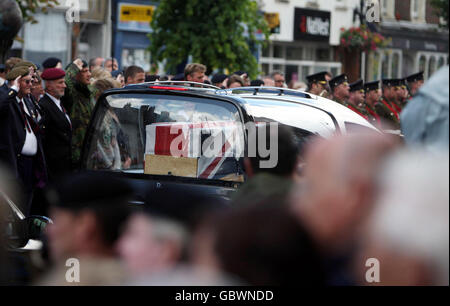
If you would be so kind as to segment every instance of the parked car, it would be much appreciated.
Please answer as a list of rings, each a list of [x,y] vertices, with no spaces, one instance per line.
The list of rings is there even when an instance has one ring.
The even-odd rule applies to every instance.
[[[246,178],[243,163],[243,155],[248,141],[245,129],[247,123],[275,122],[293,127],[300,142],[313,136],[327,138],[336,133],[348,133],[355,129],[365,129],[376,130],[370,123],[349,109],[332,101],[305,93],[285,89],[254,87],[225,90],[212,86],[206,88],[189,86],[190,84],[175,85],[170,82],[144,83],[106,91],[98,100],[83,145],[81,169],[89,171],[105,171],[129,181],[137,189],[133,204],[143,204],[150,199],[152,191],[158,188],[190,188],[211,196],[211,199],[227,202],[232,194]],[[219,133],[224,140],[216,156],[204,156],[205,145]],[[178,152],[178,156],[174,156],[173,151]]]

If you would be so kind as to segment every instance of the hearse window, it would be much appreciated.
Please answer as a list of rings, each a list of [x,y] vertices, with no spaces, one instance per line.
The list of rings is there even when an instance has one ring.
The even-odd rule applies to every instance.
[[[86,159],[87,168],[93,170],[110,170],[158,175],[167,175],[236,181],[243,181],[243,171],[240,165],[240,150],[243,150],[242,138],[243,132],[239,112],[233,104],[205,98],[198,98],[179,96],[140,94],[119,94],[107,96],[106,101],[106,106],[99,110],[93,135],[87,142],[88,147]],[[217,137],[221,138],[223,146],[213,150],[218,155],[206,156],[204,149]]]

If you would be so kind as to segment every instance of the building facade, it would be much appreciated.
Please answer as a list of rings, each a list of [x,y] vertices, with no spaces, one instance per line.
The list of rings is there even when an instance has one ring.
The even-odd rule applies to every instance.
[[[109,0],[80,0],[77,8],[79,15],[69,13],[75,8],[67,6],[65,1],[60,1],[60,3],[46,13],[37,13],[33,16],[38,22],[34,24],[28,23],[24,24],[19,34],[23,42],[15,41],[10,52],[10,56],[18,56],[33,62],[39,65],[48,57],[55,57],[61,59],[64,66],[77,57],[87,60],[94,57],[108,57],[111,53],[111,21],[109,17],[111,10],[111,5]]]
[[[260,6],[265,15],[271,28],[270,44],[261,51],[259,60],[263,74],[269,74],[274,71],[280,71],[285,73],[286,82],[295,81],[306,81],[306,76],[313,73],[326,70],[336,75],[342,72],[342,65],[339,61],[336,52],[339,42],[341,28],[347,28],[353,26],[353,11],[359,4],[359,0],[260,0]]]
[[[363,75],[367,81],[377,80],[383,78],[400,78],[419,71],[424,71],[424,76],[427,80],[436,70],[449,63],[448,54],[449,50],[448,45],[448,31],[439,27],[440,19],[435,13],[430,0],[381,0],[381,21],[377,26],[378,30],[383,36],[392,38],[390,45],[386,48],[367,54],[365,61],[365,71]]]

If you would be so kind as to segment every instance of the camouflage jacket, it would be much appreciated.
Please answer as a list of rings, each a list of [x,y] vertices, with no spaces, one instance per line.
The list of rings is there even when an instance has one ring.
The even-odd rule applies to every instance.
[[[66,71],[65,81],[67,86],[62,102],[63,106],[68,110],[72,124],[72,162],[76,167],[80,160],[80,156],[85,133],[87,129],[95,103],[95,93],[93,87],[84,85],[80,83],[76,80],[76,76],[80,70],[76,65],[72,63],[68,67]]]

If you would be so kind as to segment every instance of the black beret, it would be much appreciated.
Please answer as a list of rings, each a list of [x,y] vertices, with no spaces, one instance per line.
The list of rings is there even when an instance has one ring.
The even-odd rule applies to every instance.
[[[237,71],[233,73],[233,74],[241,76],[244,74],[247,74],[248,76],[248,73],[244,71]]]
[[[26,66],[18,66],[18,68],[16,64],[12,70],[8,72],[6,76],[6,80],[11,81],[11,80],[15,80],[17,77],[22,76],[22,77],[27,75],[31,72],[29,72],[29,68]]]
[[[364,92],[364,87],[363,80],[359,79],[361,80],[355,81],[357,82],[352,83],[348,86],[350,86],[350,92],[360,91]]]
[[[378,90],[379,88],[379,81],[375,81],[371,82],[368,82],[364,84],[364,88],[365,92],[368,92],[374,90]]]
[[[382,82],[383,86],[392,87],[399,87],[403,84],[402,83],[401,79],[382,79]]]
[[[62,61],[61,60],[57,58],[53,57],[49,57],[51,58],[47,58],[42,64],[43,68],[46,69],[51,68],[55,68],[58,63]]]
[[[406,76],[406,81],[410,83],[416,82],[419,81],[424,80],[423,71],[416,73],[411,75],[407,77]]]
[[[335,77],[336,78],[331,79],[329,83],[332,90],[336,87],[340,85],[341,84],[348,84],[348,79],[346,75],[344,74],[342,74]]]
[[[65,71],[61,69],[57,68],[47,68],[49,69],[45,69],[43,73],[41,74],[41,78],[44,80],[54,80],[62,78],[65,76]]]
[[[264,86],[264,81],[263,81],[259,79],[255,79],[257,80],[253,80],[250,82],[250,86],[255,87]]]
[[[47,199],[50,205],[74,211],[90,208],[94,208],[103,207],[107,208],[116,205],[127,204],[127,201],[132,198],[133,190],[128,183],[118,178],[114,177],[110,174],[98,172],[80,172],[71,175],[58,182],[46,192]]]
[[[328,72],[324,71],[322,72],[321,72],[306,76],[307,82],[311,84],[314,83],[319,83],[324,85],[327,84],[326,76]]]
[[[227,78],[229,77],[225,74],[222,74],[218,73],[213,76],[211,80],[212,84],[221,83]]]

